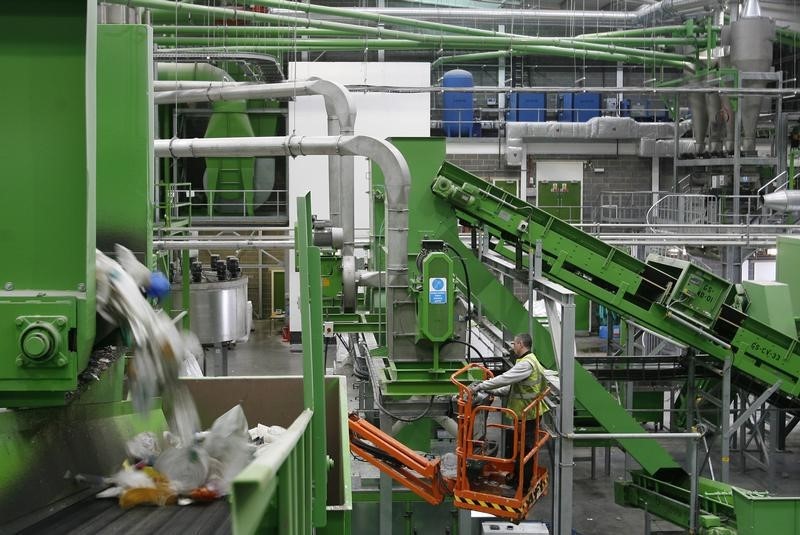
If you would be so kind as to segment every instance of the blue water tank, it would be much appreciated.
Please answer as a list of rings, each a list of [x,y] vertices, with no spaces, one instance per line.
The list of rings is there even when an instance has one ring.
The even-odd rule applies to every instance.
[[[573,102],[575,111],[574,122],[585,122],[592,118],[601,116],[601,95],[598,93],[575,93]]]
[[[525,93],[511,93],[509,100],[509,110],[506,116],[507,121],[514,122],[541,122],[545,121],[546,115],[546,93]]]
[[[474,116],[473,92],[451,92],[445,91],[443,98],[443,126],[445,137],[470,137]],[[444,73],[442,85],[446,88],[474,88],[474,83],[472,74],[464,70],[456,69]]]

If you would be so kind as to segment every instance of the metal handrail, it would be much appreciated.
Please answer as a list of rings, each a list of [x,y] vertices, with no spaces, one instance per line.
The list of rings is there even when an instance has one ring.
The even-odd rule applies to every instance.
[[[690,179],[692,175],[693,174],[689,173],[678,181],[677,186],[678,184],[678,191],[680,192],[684,191],[683,189],[683,185],[687,179]]]
[[[772,179],[760,187],[756,192],[757,195],[762,195],[762,191],[764,190],[770,185],[777,181],[782,175],[787,174],[788,176],[788,171],[783,171]],[[788,178],[787,181],[788,183]]]

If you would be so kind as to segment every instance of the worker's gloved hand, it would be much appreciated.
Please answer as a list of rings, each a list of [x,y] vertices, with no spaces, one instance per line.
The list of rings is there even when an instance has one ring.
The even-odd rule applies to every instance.
[[[481,382],[474,382],[469,386],[469,390],[474,394],[481,391],[482,390],[481,386]]]

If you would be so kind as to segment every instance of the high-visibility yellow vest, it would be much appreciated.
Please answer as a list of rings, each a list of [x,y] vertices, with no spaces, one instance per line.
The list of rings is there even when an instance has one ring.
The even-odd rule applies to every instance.
[[[532,370],[530,376],[524,380],[511,385],[509,395],[508,408],[514,411],[518,417],[528,419],[534,419],[536,415],[535,407],[530,410],[527,414],[523,415],[524,408],[545,389],[547,385],[543,369],[541,365],[533,354],[529,352],[517,360],[517,364],[522,361],[527,362],[531,365]],[[539,406],[539,415],[545,414],[549,409],[546,404],[542,401]]]

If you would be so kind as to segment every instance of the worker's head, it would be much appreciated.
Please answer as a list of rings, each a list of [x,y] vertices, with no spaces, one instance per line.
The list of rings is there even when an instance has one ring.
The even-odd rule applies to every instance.
[[[532,340],[530,335],[526,333],[522,333],[515,336],[513,343],[513,350],[516,356],[522,356],[531,351]]]

